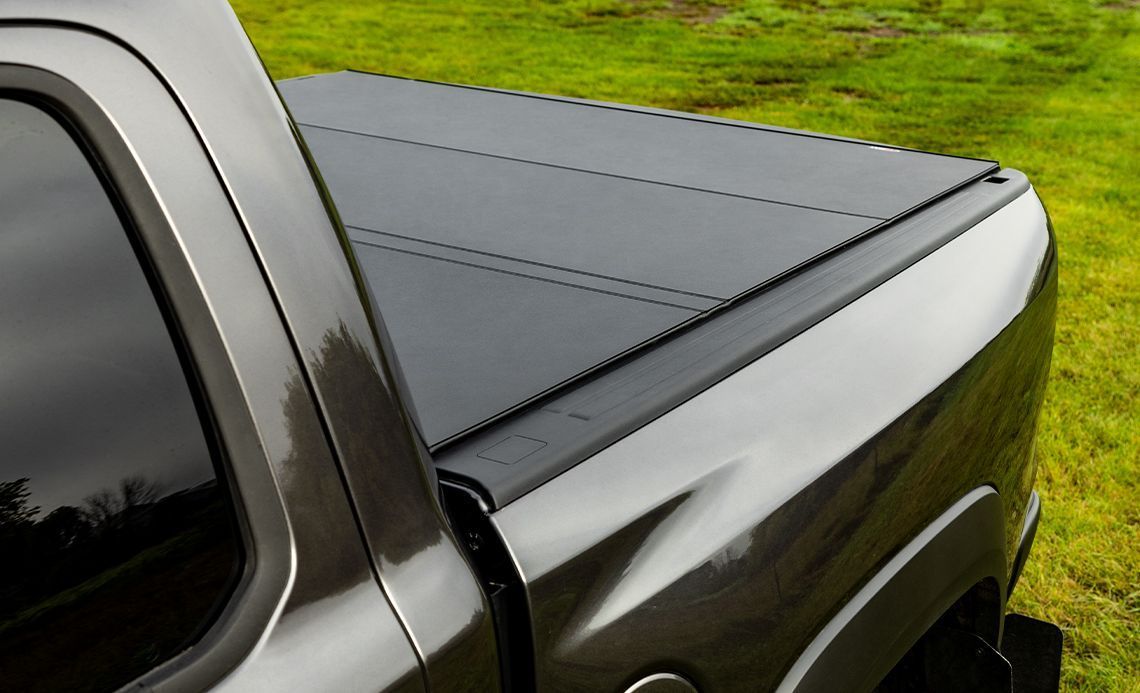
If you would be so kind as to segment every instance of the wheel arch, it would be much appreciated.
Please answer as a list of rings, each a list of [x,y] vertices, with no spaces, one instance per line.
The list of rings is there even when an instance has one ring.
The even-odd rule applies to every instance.
[[[996,646],[1000,639],[1006,593],[1006,559],[1004,545],[1004,512],[1000,497],[992,486],[981,486],[963,496],[894,555],[829,621],[800,655],[777,689],[781,693],[830,690],[840,681],[847,690],[871,690],[935,622],[967,594],[997,594],[983,599],[977,624],[981,636]]]

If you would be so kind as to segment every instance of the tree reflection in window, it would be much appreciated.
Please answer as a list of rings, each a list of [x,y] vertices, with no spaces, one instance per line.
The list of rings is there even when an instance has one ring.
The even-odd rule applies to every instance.
[[[34,105],[0,97],[0,686],[9,691],[117,689],[185,649],[208,627],[233,586],[242,558],[231,512],[175,342],[113,200],[75,140],[55,118]]]

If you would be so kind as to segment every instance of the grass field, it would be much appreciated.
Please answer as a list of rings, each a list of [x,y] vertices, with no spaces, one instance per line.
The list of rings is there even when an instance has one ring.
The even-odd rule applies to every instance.
[[[582,0],[500,3],[472,0],[377,2],[369,0],[232,0],[274,78],[353,67],[399,75],[660,106],[859,137],[925,149],[994,158],[1025,171],[1035,183],[1055,222],[1062,261],[1058,326],[1053,372],[1037,446],[1045,519],[1012,608],[1059,623],[1067,634],[1063,684],[1067,690],[1140,691],[1140,241],[1140,1],[875,0],[859,3],[842,0]]]

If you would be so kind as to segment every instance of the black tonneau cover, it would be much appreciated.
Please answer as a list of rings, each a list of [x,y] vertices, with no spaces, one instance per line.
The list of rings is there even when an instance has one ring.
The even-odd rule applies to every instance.
[[[937,155],[812,134],[677,113],[347,72],[284,81],[279,85],[329,187],[391,335],[430,445],[442,443],[654,338],[757,288],[997,168],[993,162]]]

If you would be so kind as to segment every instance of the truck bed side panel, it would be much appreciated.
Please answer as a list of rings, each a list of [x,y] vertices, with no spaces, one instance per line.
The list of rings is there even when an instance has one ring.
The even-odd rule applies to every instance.
[[[1050,359],[1056,294],[1056,264],[1045,216],[1034,194],[1029,193],[876,289],[734,375],[491,515],[525,579],[532,611],[539,687],[545,690],[622,689],[647,671],[683,671],[703,690],[768,690],[776,686],[791,663],[847,598],[915,534],[971,490],[990,484],[1001,494],[1008,533],[1005,547],[995,547],[1012,558],[1034,475],[1033,438]]]

